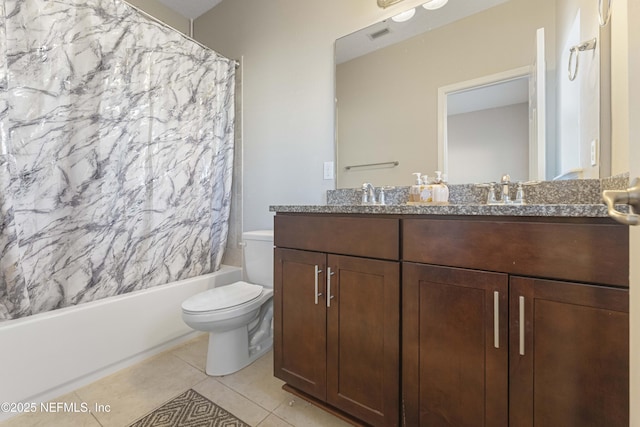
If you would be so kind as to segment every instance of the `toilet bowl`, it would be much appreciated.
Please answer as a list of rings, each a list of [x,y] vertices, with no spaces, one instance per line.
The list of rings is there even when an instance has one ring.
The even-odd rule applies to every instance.
[[[273,311],[273,230],[263,230],[243,233],[245,270],[247,281],[241,281],[208,290],[192,296],[182,303],[182,317],[184,322],[193,329],[208,332],[209,338],[206,366],[206,374],[214,376],[226,375],[237,371],[248,365],[268,351],[273,345],[272,323]]]

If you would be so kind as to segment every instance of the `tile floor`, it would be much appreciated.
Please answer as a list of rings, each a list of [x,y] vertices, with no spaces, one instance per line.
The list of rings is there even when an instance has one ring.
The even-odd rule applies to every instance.
[[[252,426],[265,427],[327,427],[350,426],[343,421],[282,390],[283,382],[273,377],[273,353],[269,352],[251,365],[236,373],[222,377],[209,377],[204,372],[208,335],[204,334],[186,343],[88,385],[51,401],[74,403],[79,410],[84,403],[92,412],[57,412],[25,414],[0,423],[0,427],[33,427],[38,426],[85,427],[124,427],[176,396],[191,388]]]

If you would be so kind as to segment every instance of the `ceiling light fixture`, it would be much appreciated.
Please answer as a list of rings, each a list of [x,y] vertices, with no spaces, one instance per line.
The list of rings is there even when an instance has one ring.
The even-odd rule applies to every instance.
[[[422,3],[423,9],[424,8],[428,10],[435,10],[440,8],[447,4],[448,0],[431,0],[427,2],[423,4]]]
[[[377,0],[377,5],[381,8],[386,8],[394,4],[398,3],[403,0]]]
[[[415,8],[410,8],[412,9],[407,10],[396,15],[391,18],[394,22],[404,22],[409,20],[414,16],[416,12]]]

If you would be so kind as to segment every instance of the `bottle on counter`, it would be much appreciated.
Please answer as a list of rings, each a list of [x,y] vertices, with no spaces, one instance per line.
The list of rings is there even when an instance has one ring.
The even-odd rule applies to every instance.
[[[412,174],[416,176],[416,180],[415,184],[410,187],[409,196],[409,202],[419,202],[420,200],[420,196],[422,189],[423,185],[421,177],[422,174],[419,172],[417,172]]]
[[[424,203],[433,203],[433,183],[429,179],[427,175],[422,176],[423,184],[421,189],[419,202]]]
[[[449,190],[445,183],[441,172],[436,170],[436,177],[431,181],[428,176],[420,173],[413,173],[416,178],[415,184],[410,187],[409,194],[409,203],[418,204],[444,204],[448,203],[449,194]]]
[[[443,179],[441,171],[436,171],[436,177],[433,184],[432,183],[433,202],[438,203],[448,203],[449,195],[449,190]]]

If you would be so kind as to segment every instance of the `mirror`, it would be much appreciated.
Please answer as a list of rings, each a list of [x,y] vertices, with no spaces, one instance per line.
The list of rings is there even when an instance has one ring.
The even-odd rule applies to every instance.
[[[542,80],[547,82],[538,92],[529,88],[528,99],[518,101],[518,109],[527,115],[525,122],[528,146],[514,151],[527,152],[527,159],[503,159],[481,142],[493,137],[475,138],[467,126],[467,143],[474,143],[477,151],[463,169],[478,169],[488,164],[484,177],[472,181],[498,180],[502,174],[509,173],[522,179],[552,179],[564,174],[564,178],[608,176],[607,154],[602,151],[609,150],[608,135],[600,135],[600,126],[607,128],[609,118],[600,113],[600,67],[607,67],[607,42],[598,43],[595,49],[578,52],[578,77],[572,82],[567,77],[570,48],[590,39],[606,40],[598,23],[598,3],[586,0],[492,0],[460,1],[451,0],[442,8],[432,12],[417,6],[414,18],[404,23],[385,20],[336,41],[336,140],[337,188],[357,188],[365,181],[380,185],[412,185],[412,172],[420,172],[432,176],[435,170],[447,170],[449,183],[461,183],[473,178],[456,175],[461,165],[447,166],[445,153],[455,154],[457,149],[447,145],[448,127],[443,128],[443,122],[461,122],[461,116],[449,121],[440,98],[471,90],[467,83],[477,81],[480,88],[491,85],[486,79],[526,69],[528,87]],[[530,72],[541,62],[535,58],[541,48],[538,31],[542,27],[544,31],[542,64],[544,72],[538,77]],[[546,112],[540,115],[535,104],[540,97],[546,98]],[[467,155],[474,152],[465,147]]]
[[[440,88],[438,92],[438,168],[450,177],[449,182],[455,184],[491,182],[496,180],[494,171],[502,169],[504,165],[510,165],[509,174],[514,182],[521,182],[544,179],[545,170],[537,171],[538,157],[544,156],[544,152],[540,154],[537,149],[536,135],[532,135],[529,128],[536,125],[530,112],[530,67],[521,68]]]

